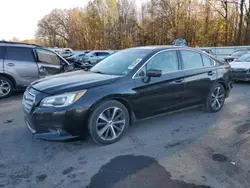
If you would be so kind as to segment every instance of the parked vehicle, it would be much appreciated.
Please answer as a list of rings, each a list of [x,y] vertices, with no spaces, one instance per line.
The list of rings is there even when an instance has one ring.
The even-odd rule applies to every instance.
[[[59,53],[62,57],[66,58],[71,56],[75,53],[74,52],[72,49],[68,48],[63,48],[61,52]]]
[[[11,96],[14,90],[20,90],[24,89],[32,82],[40,78],[50,75],[58,74],[63,72],[70,67],[68,62],[61,57],[55,53],[51,51],[40,46],[27,44],[23,43],[19,43],[0,41],[0,98],[3,98]]]
[[[78,60],[79,61],[75,62],[75,66],[83,69],[89,69],[91,68],[98,63],[112,54],[116,52],[113,51],[92,51],[86,55]]]
[[[68,48],[49,48],[49,50],[50,50],[57,53],[58,54],[63,57],[66,58],[71,56],[74,55],[74,51],[72,49]]]
[[[229,63],[235,61],[233,60],[237,59],[246,54],[250,54],[250,50],[246,49],[242,50],[238,50],[233,53],[229,56],[225,57],[224,60]]]
[[[82,52],[77,52],[73,55],[67,58],[64,58],[69,62],[76,63],[77,62],[81,59],[87,54],[91,51],[80,51]]]
[[[185,39],[179,38],[180,39],[175,39],[177,40],[173,41],[172,45],[177,46],[186,46],[187,48],[188,44],[187,41]]]
[[[240,58],[235,60],[231,63],[230,63],[232,70],[232,75],[234,80],[237,81],[250,81],[250,54],[246,54],[240,57]]]
[[[225,100],[229,95],[231,87],[231,70],[230,65],[226,66],[211,56],[195,49],[185,47],[165,46],[148,46],[123,50],[112,55],[102,61],[96,65],[88,72],[82,70],[71,73],[67,73],[36,81],[31,84],[27,89],[23,98],[26,125],[37,138],[51,140],[64,140],[80,136],[88,132],[94,141],[99,144],[110,144],[119,140],[135,120],[140,119],[179,109],[196,105],[204,105],[207,111],[212,112],[218,112],[222,107]]]

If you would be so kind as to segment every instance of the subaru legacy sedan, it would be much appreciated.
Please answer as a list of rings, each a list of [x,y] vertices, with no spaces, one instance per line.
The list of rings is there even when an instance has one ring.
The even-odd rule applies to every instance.
[[[126,49],[118,52],[102,61],[86,72],[82,70],[73,72],[56,75],[33,82],[26,90],[23,97],[23,104],[25,115],[25,123],[30,130],[37,138],[49,140],[63,140],[88,135],[98,144],[110,144],[116,142],[124,135],[131,124],[137,120],[168,112],[195,106],[203,105],[208,112],[218,112],[223,106],[225,100],[229,95],[231,88],[231,70],[230,65],[224,64],[214,58],[208,54],[198,50],[186,47],[162,46],[149,46]]]

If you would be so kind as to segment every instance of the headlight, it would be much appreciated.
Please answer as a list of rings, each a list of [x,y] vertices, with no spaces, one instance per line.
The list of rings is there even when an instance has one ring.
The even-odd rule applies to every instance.
[[[73,104],[75,102],[86,93],[86,90],[82,90],[84,91],[80,91],[67,93],[62,94],[49,97],[45,98],[41,101],[40,106],[47,107],[64,107]]]

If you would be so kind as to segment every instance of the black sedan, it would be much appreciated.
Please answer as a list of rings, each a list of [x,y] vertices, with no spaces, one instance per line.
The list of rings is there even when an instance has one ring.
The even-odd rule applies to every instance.
[[[88,133],[97,144],[110,144],[119,140],[124,134],[132,123],[136,120],[188,107],[203,105],[210,112],[218,112],[222,107],[225,100],[229,95],[231,87],[231,69],[229,65],[223,64],[209,55],[200,51],[186,47],[160,46],[149,46],[123,50],[107,58],[92,68],[89,72],[81,71],[72,72],[50,77],[36,81],[29,86],[23,96],[23,103],[25,115],[25,122],[27,126],[37,138],[51,140],[63,140],[81,136]]]

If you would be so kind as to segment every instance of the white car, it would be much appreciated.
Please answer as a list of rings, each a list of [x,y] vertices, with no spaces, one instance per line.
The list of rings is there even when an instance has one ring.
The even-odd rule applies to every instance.
[[[246,54],[237,59],[230,63],[232,70],[232,72],[233,80],[238,81],[250,81],[250,54]]]

